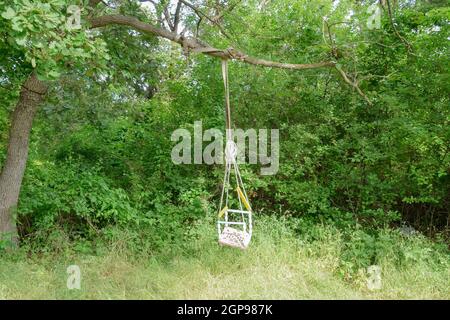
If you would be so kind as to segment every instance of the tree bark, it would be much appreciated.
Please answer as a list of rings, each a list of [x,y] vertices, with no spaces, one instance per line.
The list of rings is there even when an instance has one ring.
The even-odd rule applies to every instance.
[[[22,86],[19,98],[11,117],[7,155],[3,168],[0,174],[0,240],[6,240],[14,245],[18,245],[18,236],[15,218],[15,211],[17,207],[22,181],[28,156],[29,142],[30,133],[34,117],[47,91],[47,87],[33,72]]]

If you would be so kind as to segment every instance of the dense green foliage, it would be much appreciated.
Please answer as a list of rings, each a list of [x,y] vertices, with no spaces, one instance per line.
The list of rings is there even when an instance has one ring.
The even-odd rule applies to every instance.
[[[397,265],[407,264],[415,259],[431,262],[439,268],[447,267],[450,195],[449,8],[444,1],[400,1],[393,12],[392,23],[386,9],[382,10],[381,29],[367,30],[367,7],[374,1],[340,1],[334,10],[332,1],[271,1],[261,10],[254,0],[243,2],[224,16],[223,23],[231,39],[221,37],[217,27],[204,23],[198,36],[217,48],[225,48],[231,44],[253,56],[280,61],[302,63],[332,60],[357,79],[362,90],[374,104],[369,104],[342,80],[334,68],[297,71],[257,67],[234,61],[230,63],[230,75],[233,121],[238,128],[280,128],[280,169],[275,176],[261,176],[257,165],[244,165],[242,171],[258,219],[266,214],[289,225],[289,237],[296,237],[314,251],[314,243],[325,237],[340,237],[337,271],[349,277],[361,269],[388,258]],[[203,165],[174,165],[171,160],[171,133],[178,128],[193,129],[194,121],[202,120],[204,128],[224,129],[223,89],[219,60],[199,54],[184,55],[179,47],[151,36],[134,33],[123,27],[107,27],[93,39],[87,30],[72,31],[63,46],[41,46],[50,30],[59,29],[58,16],[69,1],[39,1],[13,0],[12,4],[1,2],[0,35],[0,71],[0,164],[4,160],[7,140],[8,114],[16,102],[21,82],[34,65],[45,79],[53,79],[48,97],[34,123],[29,159],[20,199],[19,216],[21,238],[35,251],[64,250],[62,240],[73,243],[77,251],[95,254],[98,242],[113,238],[125,228],[134,251],[196,251],[185,247],[182,241],[197,239],[198,224],[205,220],[212,231],[218,203],[223,167]],[[396,246],[409,239],[395,231],[405,221],[427,236],[433,236],[436,244]],[[153,22],[155,18],[144,14],[133,2],[123,2],[119,9],[108,8],[103,10],[130,13]],[[196,29],[195,15],[191,12],[184,22],[187,28]],[[29,3],[41,3],[42,8],[22,9]],[[324,15],[328,20],[330,39],[324,31]],[[39,17],[56,16],[43,25]],[[28,45],[19,39],[29,37]]]

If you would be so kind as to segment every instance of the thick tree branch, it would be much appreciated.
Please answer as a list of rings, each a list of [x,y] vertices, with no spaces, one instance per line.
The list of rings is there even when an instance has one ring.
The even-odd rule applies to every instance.
[[[226,59],[236,59],[249,64],[268,67],[288,69],[299,70],[329,67],[334,67],[336,62],[326,61],[317,63],[303,64],[284,63],[260,59],[246,55],[246,54],[232,48],[226,49],[219,49],[212,47],[193,37],[185,37],[164,29],[156,27],[148,23],[143,22],[134,17],[119,15],[105,15],[107,16],[96,17],[89,20],[91,24],[91,28],[97,28],[112,25],[122,25],[131,27],[139,31],[159,36],[177,43],[183,46],[183,48],[187,49],[193,52],[203,53],[215,57]]]

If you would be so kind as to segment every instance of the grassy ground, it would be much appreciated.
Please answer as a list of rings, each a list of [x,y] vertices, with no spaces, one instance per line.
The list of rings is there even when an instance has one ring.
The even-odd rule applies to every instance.
[[[100,254],[83,254],[70,251],[60,254],[3,254],[0,258],[0,299],[450,299],[450,258],[447,253],[434,251],[425,240],[408,238],[398,245],[406,255],[416,255],[410,263],[399,265],[387,254],[377,262],[382,271],[382,289],[370,291],[367,287],[367,274],[361,269],[357,272],[343,272],[343,248],[347,246],[340,237],[325,232],[322,238],[313,242],[300,241],[286,228],[280,224],[274,227],[273,221],[267,221],[259,225],[251,247],[246,251],[217,247],[211,225],[201,225],[196,228],[197,235],[191,242],[175,252],[143,253],[129,248],[125,242],[116,239],[107,244]],[[73,264],[79,265],[81,272],[81,290],[68,290],[66,286],[67,276],[66,267]]]

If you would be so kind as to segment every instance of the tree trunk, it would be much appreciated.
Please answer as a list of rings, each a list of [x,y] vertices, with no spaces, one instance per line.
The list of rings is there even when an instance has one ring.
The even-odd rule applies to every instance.
[[[36,77],[35,73],[32,73],[24,83],[21,90],[19,100],[12,114],[9,135],[9,139],[6,159],[2,170],[0,174],[0,240],[6,240],[16,246],[18,243],[18,237],[14,211],[17,207],[19,195],[28,155],[29,140],[33,119],[47,91],[47,86]]]

